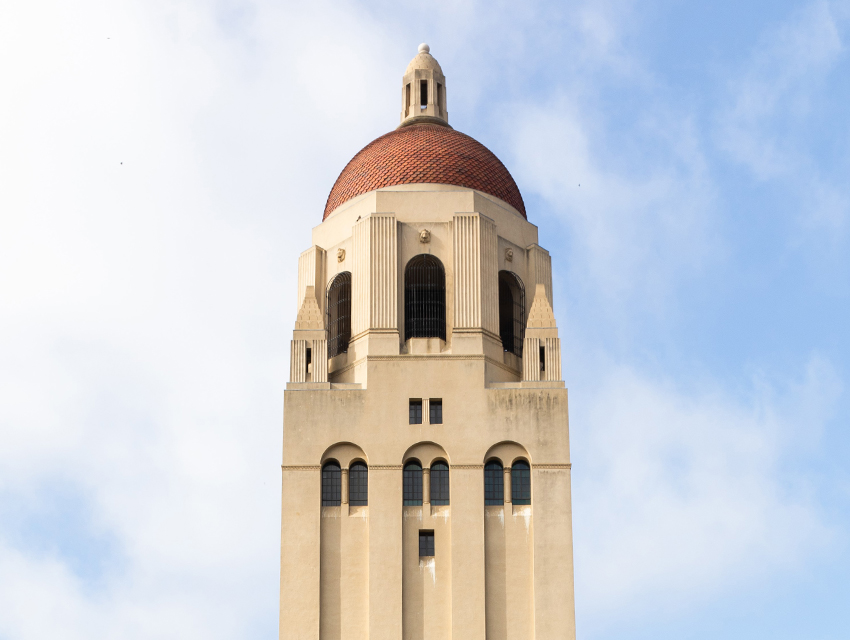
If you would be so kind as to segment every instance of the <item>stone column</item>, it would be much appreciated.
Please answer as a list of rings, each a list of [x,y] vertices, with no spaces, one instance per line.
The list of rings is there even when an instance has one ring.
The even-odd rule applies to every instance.
[[[314,245],[299,256],[297,303],[297,308],[300,309],[303,302],[307,286],[312,286],[316,292],[324,292],[325,288],[325,261],[326,253],[324,249],[318,246]],[[325,295],[318,295],[317,300],[319,308],[324,312],[325,308]]]
[[[352,298],[352,341],[356,341],[368,335],[368,353],[382,355],[397,355],[399,351],[397,295],[398,258],[397,245],[397,222],[394,214],[383,214],[373,213],[354,224],[353,241]]]

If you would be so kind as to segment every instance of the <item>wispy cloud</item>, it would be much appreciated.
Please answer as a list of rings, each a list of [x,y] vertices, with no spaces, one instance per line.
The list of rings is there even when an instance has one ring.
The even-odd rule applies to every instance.
[[[592,392],[583,389],[583,398],[573,416],[574,447],[577,451],[575,520],[579,601],[591,627],[597,629],[627,619],[639,612],[696,604],[734,585],[784,571],[829,550],[833,532],[815,497],[801,488],[787,463],[817,441],[817,432],[834,411],[841,386],[833,366],[821,357],[814,357],[798,379],[769,384],[757,378],[746,398],[735,397],[717,388],[684,389],[668,380],[658,380],[623,366],[606,371]]]
[[[806,227],[818,227],[830,233],[844,230],[850,213],[850,196],[845,177],[850,161],[846,153],[850,130],[831,120],[825,131],[819,123],[833,109],[846,108],[846,95],[839,99],[841,104],[829,104],[834,98],[829,89],[848,69],[847,36],[850,14],[847,3],[818,1],[797,10],[779,27],[763,36],[742,68],[732,71],[728,100],[717,116],[717,142],[730,158],[744,166],[760,181],[780,181],[791,190],[800,203],[801,223]],[[832,144],[837,145],[835,153],[827,151]]]
[[[613,139],[604,121],[587,113],[588,108],[579,108],[574,101],[561,96],[540,104],[517,107],[510,134],[517,164],[515,171],[528,193],[537,194],[566,230],[572,282],[582,284],[600,298],[659,311],[666,308],[666,298],[690,276],[723,250],[713,221],[708,214],[714,195],[696,133],[686,117],[662,123],[648,118],[641,123],[639,131],[629,131],[629,139]],[[638,138],[646,144],[645,151],[635,151]]]

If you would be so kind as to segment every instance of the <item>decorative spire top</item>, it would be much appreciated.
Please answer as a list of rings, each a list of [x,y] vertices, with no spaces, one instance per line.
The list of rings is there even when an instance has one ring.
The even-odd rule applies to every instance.
[[[531,336],[532,330],[537,329],[556,329],[556,322],[552,308],[549,302],[544,284],[538,283],[535,288],[535,294],[533,302],[530,309],[527,321],[527,335]],[[533,337],[557,337],[557,332],[554,336],[544,335],[539,336],[535,334]]]
[[[401,126],[420,123],[436,124],[448,126],[448,117],[446,105],[446,90],[445,77],[439,64],[430,53],[430,47],[426,42],[419,45],[417,54],[410,62],[403,77],[402,98]]]

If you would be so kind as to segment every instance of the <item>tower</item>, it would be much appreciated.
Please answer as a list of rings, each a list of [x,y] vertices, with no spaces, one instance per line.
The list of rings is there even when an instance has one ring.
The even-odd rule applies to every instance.
[[[561,379],[560,344],[552,306],[551,255],[538,244],[538,229],[528,221],[522,197],[508,170],[485,146],[448,126],[445,75],[424,44],[403,75],[401,124],[365,147],[344,168],[329,194],[322,222],[312,230],[312,246],[301,254],[298,265],[297,318],[292,340],[290,379],[285,392],[283,452],[280,638],[296,640],[488,640],[571,639],[575,636],[567,389]]]

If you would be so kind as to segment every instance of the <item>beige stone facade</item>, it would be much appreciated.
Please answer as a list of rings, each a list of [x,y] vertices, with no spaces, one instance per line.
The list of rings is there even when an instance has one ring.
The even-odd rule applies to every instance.
[[[575,638],[569,440],[567,391],[561,378],[560,345],[552,308],[551,259],[538,242],[538,229],[513,207],[481,191],[448,184],[403,184],[375,190],[345,202],[314,230],[311,245],[298,259],[297,323],[293,333],[290,381],[285,392],[283,449],[280,638],[304,640],[489,640],[570,639]],[[436,61],[415,64],[421,49],[404,76],[403,100],[423,78],[442,87],[420,115],[445,119],[445,79]],[[445,280],[440,314],[431,309],[440,294],[433,265],[441,265]],[[447,477],[449,483],[432,496],[432,477]],[[367,491],[352,503],[356,467],[358,491],[367,477]],[[413,270],[416,264],[429,265],[426,277]],[[419,287],[414,278],[432,278]]]

